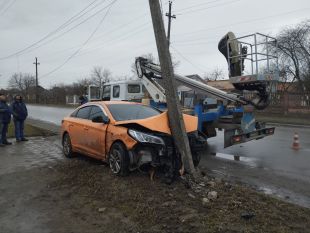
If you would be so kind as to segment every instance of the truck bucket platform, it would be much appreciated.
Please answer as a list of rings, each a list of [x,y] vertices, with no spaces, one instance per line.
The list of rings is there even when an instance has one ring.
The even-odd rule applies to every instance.
[[[277,51],[277,41],[275,38],[259,33],[249,35],[237,38],[232,32],[229,32],[221,39],[218,45],[218,49],[225,57],[228,64],[230,81],[238,91],[245,93],[252,92],[251,99],[244,97],[245,100],[260,110],[264,109],[269,105],[270,99],[270,94],[276,90],[276,84],[279,78],[278,60]],[[271,51],[276,51],[272,53]]]

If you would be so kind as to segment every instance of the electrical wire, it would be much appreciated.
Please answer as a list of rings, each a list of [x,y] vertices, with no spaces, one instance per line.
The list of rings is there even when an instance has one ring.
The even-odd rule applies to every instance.
[[[235,3],[243,0],[233,0],[233,1],[222,3],[224,4],[220,4],[204,8],[202,8],[194,10],[186,10],[182,12],[176,13],[174,14],[179,15],[185,15],[191,13],[193,13],[206,10],[209,9],[218,7],[223,6],[224,6]]]
[[[101,38],[107,36],[105,35],[110,34],[121,29],[126,27],[134,22],[138,19],[148,14],[143,13],[145,14],[142,14],[137,17],[136,17],[132,20],[113,29],[103,33],[97,35],[97,37],[94,37],[93,41]],[[73,49],[80,47],[83,44],[77,44],[79,45],[72,46],[72,47],[57,51],[51,54],[57,54],[72,50]],[[130,30],[130,33],[135,30],[138,28],[135,28]],[[150,23],[144,23],[142,26],[143,26]],[[116,39],[118,39],[121,37],[119,36],[118,35]],[[124,34],[122,31],[121,36],[125,35]],[[102,44],[102,41],[100,41],[100,44]],[[127,32],[126,36],[128,34]],[[140,25],[139,27],[140,29]],[[109,40],[108,42],[110,42]]]
[[[1,8],[5,10],[1,11],[0,9],[0,16],[4,15],[14,4],[16,1],[17,0],[12,0],[10,4],[9,2],[9,5],[7,5],[6,9],[5,6],[7,4],[3,4],[3,8]]]
[[[176,12],[180,12],[181,14],[181,12],[186,10],[186,11],[190,9],[206,5],[213,3],[216,3],[224,0],[211,0],[213,1],[209,1],[202,3],[193,5],[183,8],[180,9]]]
[[[171,45],[169,46],[181,57],[190,64],[194,67],[198,69],[203,72],[207,72],[206,71],[196,64],[190,61],[191,60],[186,57],[173,46]]]
[[[86,22],[90,19],[97,15],[103,11],[108,8],[112,5],[113,5],[113,2],[109,4],[100,9],[85,19],[79,23],[75,25],[67,30],[45,42],[44,43],[37,46],[27,51],[27,53],[31,52],[35,50],[52,42],[66,34],[70,32],[79,26]]]
[[[290,14],[295,13],[300,11],[309,10],[310,8],[302,8],[296,10],[285,12],[278,14],[267,16],[256,18],[242,21],[234,22],[236,23],[222,25],[210,28],[203,29],[195,31],[183,33],[175,34],[178,36],[191,35],[206,31],[212,30],[216,30],[222,28],[227,28],[227,27],[236,25],[243,24],[251,23],[257,21],[263,20],[276,17]]]
[[[97,2],[98,2],[98,0],[94,0],[84,8],[76,14],[70,18],[64,23],[58,27],[54,30],[50,32],[44,36],[39,40],[32,44],[12,54],[8,55],[4,57],[0,57],[0,60],[8,59],[17,55],[21,55],[24,52],[40,43],[48,38],[52,36],[69,25],[71,24],[78,19],[79,19],[80,15],[89,8]],[[107,0],[103,0],[100,4],[104,3]],[[91,10],[95,8],[91,8]],[[98,6],[98,5],[99,4],[95,5]],[[89,12],[88,10],[87,13]]]
[[[83,44],[82,46],[71,55],[61,64],[57,67],[49,72],[41,76],[41,80],[42,79],[48,76],[62,68],[65,65],[76,55],[81,51],[84,47],[92,38],[98,30],[108,15],[112,7],[117,1],[118,0],[114,0],[110,5],[110,6],[107,11],[102,18],[95,29],[94,30]]]

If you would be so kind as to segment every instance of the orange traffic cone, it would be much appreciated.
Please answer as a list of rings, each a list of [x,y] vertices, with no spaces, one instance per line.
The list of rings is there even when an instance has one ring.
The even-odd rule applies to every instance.
[[[301,149],[300,148],[299,137],[298,133],[295,132],[292,147],[292,149],[297,150]]]

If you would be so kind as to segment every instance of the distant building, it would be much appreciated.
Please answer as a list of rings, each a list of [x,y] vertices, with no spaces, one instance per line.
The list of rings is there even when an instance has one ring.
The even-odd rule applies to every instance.
[[[66,104],[71,105],[78,105],[79,103],[79,96],[77,95],[67,95],[66,98]]]

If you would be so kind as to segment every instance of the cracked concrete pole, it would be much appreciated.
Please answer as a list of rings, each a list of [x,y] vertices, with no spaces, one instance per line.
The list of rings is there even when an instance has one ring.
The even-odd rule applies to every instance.
[[[149,0],[150,9],[151,13],[154,31],[157,47],[163,78],[163,85],[165,90],[169,121],[170,126],[174,140],[176,146],[181,155],[183,164],[188,172],[195,177],[197,177],[196,169],[194,167],[189,143],[184,123],[183,116],[181,109],[176,87],[174,74],[172,62],[167,39],[164,26],[162,15],[160,7],[159,0]]]

